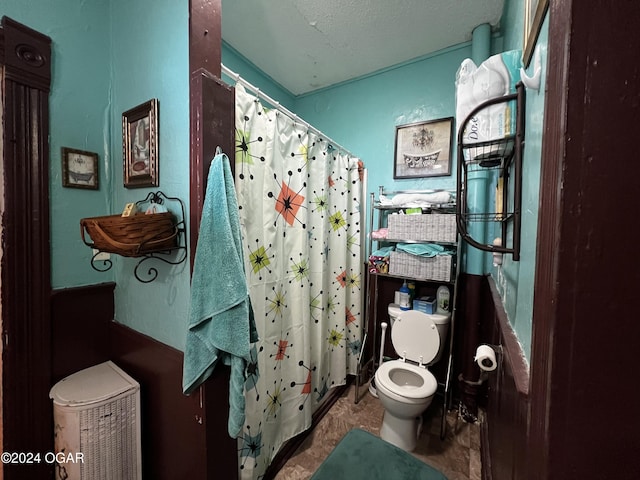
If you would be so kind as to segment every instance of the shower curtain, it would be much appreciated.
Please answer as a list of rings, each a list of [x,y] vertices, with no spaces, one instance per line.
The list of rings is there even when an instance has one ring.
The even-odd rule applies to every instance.
[[[260,341],[253,345],[245,388],[246,419],[239,443],[240,479],[260,479],[282,443],[310,427],[313,413],[331,387],[345,384],[347,374],[355,374],[361,345],[362,323],[361,314],[362,304],[361,219],[360,212],[363,166],[361,161],[341,151],[279,110],[266,108],[239,84],[236,88],[236,136],[235,173],[248,283]]]

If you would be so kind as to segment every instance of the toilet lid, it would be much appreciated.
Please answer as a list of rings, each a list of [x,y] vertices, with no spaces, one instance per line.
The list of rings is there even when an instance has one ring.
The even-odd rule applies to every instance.
[[[392,343],[396,352],[399,356],[417,363],[427,364],[433,360],[437,354],[440,344],[439,334],[436,326],[427,314],[413,310],[403,311],[397,318],[391,330],[391,335]]]

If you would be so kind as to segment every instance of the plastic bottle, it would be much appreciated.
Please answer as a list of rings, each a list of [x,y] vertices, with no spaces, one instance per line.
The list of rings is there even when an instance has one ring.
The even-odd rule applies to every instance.
[[[416,293],[416,286],[415,282],[412,281],[406,282],[409,289],[409,307],[413,309],[413,300],[415,299]]]
[[[437,313],[445,313],[449,312],[450,306],[450,291],[446,286],[442,285],[438,287],[436,295],[437,301]]]
[[[409,297],[410,299],[410,291],[407,284],[405,279],[402,286],[399,290],[399,306],[401,310],[409,310],[410,308]]]

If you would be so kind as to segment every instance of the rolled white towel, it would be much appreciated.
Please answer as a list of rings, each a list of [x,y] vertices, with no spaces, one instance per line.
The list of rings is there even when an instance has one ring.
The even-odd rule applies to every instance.
[[[412,193],[397,194],[392,199],[392,204],[395,206],[422,206],[436,204],[443,204],[451,202],[452,196],[450,192],[446,191],[441,191],[439,192],[428,193],[424,194]]]

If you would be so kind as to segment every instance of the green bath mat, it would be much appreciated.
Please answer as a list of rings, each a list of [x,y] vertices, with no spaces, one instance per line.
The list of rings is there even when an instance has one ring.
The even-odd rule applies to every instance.
[[[311,478],[311,480],[339,480],[343,479],[360,480],[448,480],[442,473],[417,459],[407,452],[361,429],[353,429],[347,433],[321,465]]]

